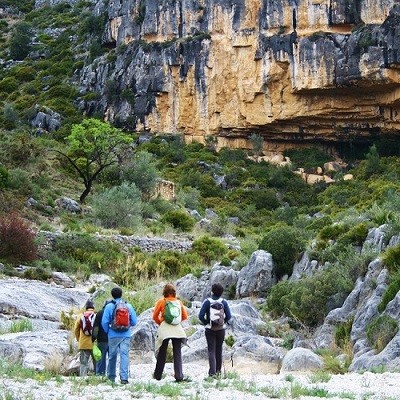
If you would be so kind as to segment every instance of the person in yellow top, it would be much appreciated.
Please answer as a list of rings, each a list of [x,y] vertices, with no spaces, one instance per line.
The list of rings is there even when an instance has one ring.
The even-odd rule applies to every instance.
[[[78,348],[80,352],[80,376],[87,376],[89,369],[89,362],[90,358],[92,358],[94,369],[96,371],[96,362],[94,358],[92,350],[93,350],[92,332],[95,315],[95,310],[94,303],[89,299],[85,305],[85,312],[79,315],[75,321],[74,330],[75,337],[78,342]],[[84,316],[86,316],[86,321],[90,320],[84,327],[82,322]]]
[[[155,345],[155,352],[157,360],[153,376],[157,380],[161,380],[165,365],[167,356],[167,350],[169,341],[171,338],[173,350],[173,359],[175,379],[178,382],[190,380],[184,377],[183,372],[182,363],[181,346],[187,342],[187,337],[181,323],[189,317],[186,309],[182,302],[176,298],[176,292],[175,287],[171,284],[166,284],[163,289],[163,297],[156,302],[153,314],[153,319],[157,325],[159,325],[156,336]]]

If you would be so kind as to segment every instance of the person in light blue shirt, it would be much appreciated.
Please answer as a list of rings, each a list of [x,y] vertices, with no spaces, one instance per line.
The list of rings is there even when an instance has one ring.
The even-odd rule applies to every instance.
[[[126,303],[127,308],[129,311],[129,316],[126,317],[126,322],[123,327],[115,326],[114,322],[114,311],[118,304],[122,302],[122,289],[118,287],[114,287],[111,291],[111,294],[114,300],[105,306],[101,323],[102,327],[108,336],[109,356],[107,374],[109,380],[115,383],[116,375],[116,365],[118,353],[120,356],[120,380],[122,384],[128,384],[129,370],[129,356],[131,332],[131,327],[136,325],[137,321],[136,313],[131,304]]]

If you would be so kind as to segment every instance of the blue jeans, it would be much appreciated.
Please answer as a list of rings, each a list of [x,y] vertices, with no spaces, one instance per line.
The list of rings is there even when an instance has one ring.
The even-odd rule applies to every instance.
[[[96,374],[99,375],[106,375],[107,353],[108,355],[108,343],[106,342],[98,342],[97,344],[100,350],[101,350],[102,356],[100,360],[96,362]]]
[[[118,353],[120,356],[120,380],[128,380],[129,374],[129,357],[130,341],[130,337],[118,337],[114,338],[108,338],[108,350],[109,354],[108,371],[108,378],[114,382],[116,377],[116,365]]]

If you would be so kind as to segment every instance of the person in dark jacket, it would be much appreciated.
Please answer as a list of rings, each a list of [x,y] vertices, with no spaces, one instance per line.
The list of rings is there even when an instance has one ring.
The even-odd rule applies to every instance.
[[[108,350],[108,334],[104,330],[101,324],[103,314],[105,306],[113,300],[106,300],[104,304],[102,309],[96,315],[93,328],[92,339],[93,342],[97,341],[98,346],[101,351],[102,355],[101,359],[96,363],[96,375],[106,375],[106,371]]]
[[[212,285],[211,297],[204,300],[199,313],[199,320],[206,326],[205,335],[207,341],[209,365],[209,377],[216,377],[221,374],[222,362],[222,350],[225,337],[225,325],[231,318],[231,312],[228,304],[226,300],[221,298],[223,291],[222,284],[216,283]],[[211,323],[210,314],[210,307],[212,302],[218,302],[222,303],[224,312],[224,324],[219,326],[215,326]]]

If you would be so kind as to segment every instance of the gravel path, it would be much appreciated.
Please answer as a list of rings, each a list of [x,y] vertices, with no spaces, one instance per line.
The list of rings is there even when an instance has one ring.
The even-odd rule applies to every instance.
[[[173,377],[173,368],[171,364],[166,365],[164,379],[159,382],[151,379],[154,364],[132,364],[130,382],[127,386],[117,383],[113,386],[108,382],[98,377],[81,378],[77,377],[64,377],[41,381],[30,379],[25,380],[2,377],[0,381],[0,400],[95,400],[105,399],[110,400],[139,399],[155,399],[226,400],[295,399],[306,400],[326,398],[332,399],[375,400],[400,400],[400,373],[389,373],[375,374],[368,372],[362,374],[354,373],[342,375],[330,375],[325,373],[283,374],[264,373],[262,363],[227,371],[224,378],[211,380],[205,379],[207,375],[207,365],[196,363],[184,364],[184,371],[192,382],[176,383]],[[323,378],[328,381],[322,382]]]

